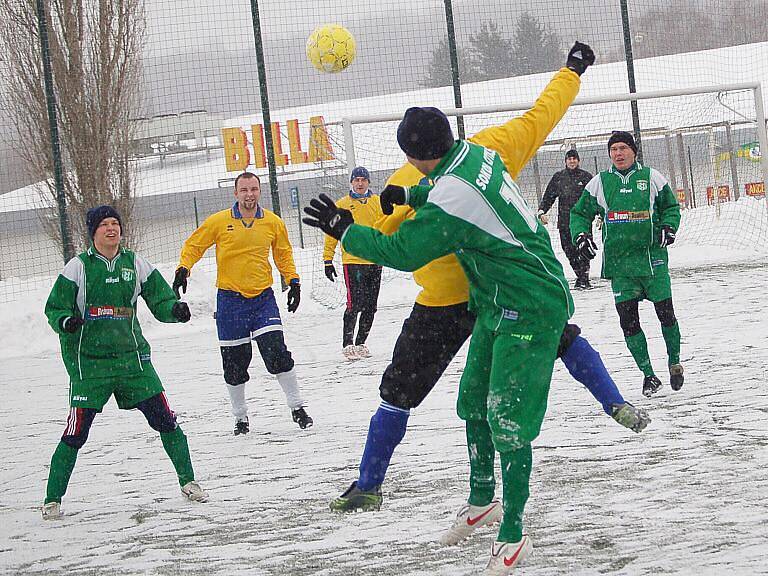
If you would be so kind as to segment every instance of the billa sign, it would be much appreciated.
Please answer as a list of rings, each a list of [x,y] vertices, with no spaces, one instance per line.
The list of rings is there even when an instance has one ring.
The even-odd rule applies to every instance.
[[[309,135],[307,152],[303,151],[298,119],[286,120],[286,131],[289,151],[284,152],[282,136],[279,122],[271,122],[271,133],[276,166],[281,166],[313,163],[335,159],[326,127],[322,115],[309,118]],[[227,172],[243,172],[251,166],[257,169],[266,167],[265,139],[262,124],[253,124],[250,128],[250,141],[246,131],[241,128],[222,128],[222,137]]]

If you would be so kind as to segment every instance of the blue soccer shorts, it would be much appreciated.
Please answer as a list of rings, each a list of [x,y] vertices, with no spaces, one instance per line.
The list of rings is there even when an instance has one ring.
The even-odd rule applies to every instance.
[[[236,292],[218,289],[216,320],[219,343],[222,347],[236,346],[248,343],[259,335],[272,331],[282,331],[281,317],[272,288],[268,288],[258,295],[252,298],[247,298]]]

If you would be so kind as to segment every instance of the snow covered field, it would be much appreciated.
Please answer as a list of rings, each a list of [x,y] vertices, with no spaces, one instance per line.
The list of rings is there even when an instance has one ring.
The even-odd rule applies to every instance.
[[[248,388],[252,434],[234,438],[213,324],[213,278],[202,271],[191,280],[188,298],[195,318],[189,325],[163,325],[141,316],[172,406],[187,433],[198,479],[212,496],[206,505],[184,501],[157,434],[149,429],[140,413],[119,411],[111,401],[96,421],[78,461],[59,522],[42,522],[40,513],[49,461],[67,416],[67,380],[53,333],[41,313],[49,286],[43,286],[21,301],[0,306],[0,462],[0,572],[7,574],[171,574],[372,576],[377,575],[470,575],[483,568],[495,533],[485,530],[460,548],[442,548],[435,542],[467,495],[468,472],[463,427],[453,408],[465,352],[450,366],[440,385],[411,418],[408,434],[395,454],[384,490],[384,505],[380,513],[331,514],[327,504],[354,480],[368,421],[378,402],[378,382],[417,289],[406,279],[385,284],[369,344],[373,358],[345,364],[340,353],[341,309],[329,311],[306,296],[296,316],[283,312],[285,331],[316,427],[301,432],[291,420],[278,385],[255,356]],[[734,263],[731,254],[701,246],[672,249],[674,301],[682,332],[686,385],[676,394],[666,385],[656,397],[645,400],[640,392],[642,378],[625,347],[607,283],[599,280],[597,290],[576,293],[576,321],[601,354],[627,399],[650,410],[653,422],[640,436],[616,425],[558,363],[542,434],[534,445],[534,470],[526,523],[536,549],[518,572],[527,575],[582,574],[768,574],[768,371],[766,367],[768,258],[753,255]],[[640,311],[654,364],[666,382],[663,339],[651,305],[645,302]]]

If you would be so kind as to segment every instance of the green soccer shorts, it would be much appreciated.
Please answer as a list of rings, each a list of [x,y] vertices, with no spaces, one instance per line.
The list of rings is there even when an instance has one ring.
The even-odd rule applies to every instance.
[[[659,302],[668,299],[672,297],[671,285],[671,281],[668,269],[659,267],[654,270],[655,275],[646,277],[616,277],[611,279],[611,284],[614,298],[616,304],[636,299],[641,300],[646,299],[652,302]]]
[[[89,408],[101,411],[113,394],[120,409],[133,409],[138,403],[164,391],[162,384],[155,370],[150,362],[142,361],[143,372],[123,376],[104,378],[92,378],[84,380],[70,380],[70,407]]]
[[[473,331],[468,352],[466,365],[461,379],[457,404],[458,416],[464,420],[488,420],[494,446],[499,453],[518,449],[531,442],[538,436],[547,406],[549,388],[562,328],[537,330],[524,334],[498,333],[487,329],[478,321]]]

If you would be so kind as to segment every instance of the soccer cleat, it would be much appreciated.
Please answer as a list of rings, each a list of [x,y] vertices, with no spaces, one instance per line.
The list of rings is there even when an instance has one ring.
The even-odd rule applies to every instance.
[[[532,551],[533,547],[530,539],[527,535],[523,535],[520,541],[512,543],[496,541],[492,546],[490,559],[483,573],[484,576],[506,576],[512,573],[515,567],[527,557],[529,556]]]
[[[357,352],[357,347],[354,345],[348,345],[343,348],[342,352],[346,359],[352,361],[360,359]]]
[[[670,385],[673,390],[677,391],[681,389],[683,385],[684,381],[684,370],[682,364],[674,364],[669,367],[670,377]]]
[[[301,407],[292,411],[292,417],[293,421],[297,423],[301,429],[306,429],[312,427],[313,423],[313,419],[307,414],[304,407]]]
[[[52,501],[44,504],[41,509],[42,515],[43,520],[54,520],[62,518],[61,506],[59,502]]]
[[[499,521],[503,513],[502,503],[497,499],[484,506],[476,506],[468,504],[463,505],[459,510],[452,526],[440,538],[440,543],[444,545],[454,545],[467,538],[479,527],[492,524]]]
[[[590,282],[588,278],[579,278],[575,281],[574,288],[578,290],[588,290],[593,287]]]
[[[376,486],[373,490],[367,491],[360,490],[357,486],[356,480],[341,496],[332,500],[330,504],[330,509],[335,512],[368,511],[379,511],[383,500],[380,486]]]
[[[234,435],[248,434],[249,430],[249,421],[247,416],[236,419],[234,431]]]
[[[355,346],[357,357],[362,359],[363,358],[367,358],[371,357],[371,354],[368,348],[365,344],[359,344]]]
[[[651,420],[648,414],[645,410],[639,409],[627,402],[622,404],[613,404],[611,414],[612,418],[621,425],[637,433],[645,429]]]
[[[196,502],[206,502],[210,496],[206,493],[196,481],[191,481],[181,487],[181,492],[188,500]]]
[[[662,382],[655,375],[645,376],[643,383],[643,387],[642,391],[643,395],[650,398],[654,394],[662,387]]]

